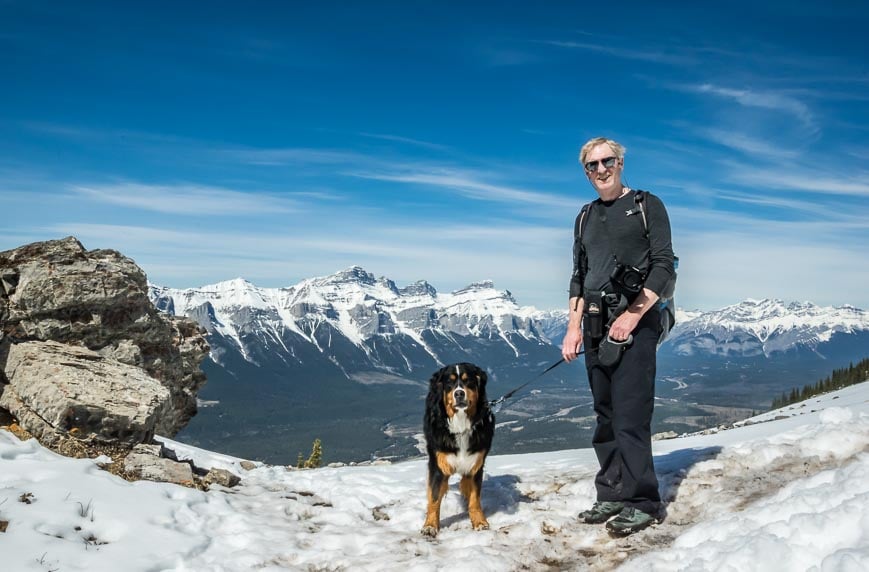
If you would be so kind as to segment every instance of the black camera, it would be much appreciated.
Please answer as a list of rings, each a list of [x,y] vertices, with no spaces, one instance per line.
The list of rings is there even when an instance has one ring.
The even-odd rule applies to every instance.
[[[610,276],[610,282],[615,286],[622,289],[627,292],[633,294],[639,293],[643,288],[646,277],[646,274],[636,267],[630,266],[617,262],[615,267]]]

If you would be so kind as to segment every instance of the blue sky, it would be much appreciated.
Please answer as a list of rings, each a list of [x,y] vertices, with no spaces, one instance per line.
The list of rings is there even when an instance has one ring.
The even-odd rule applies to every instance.
[[[578,149],[591,136],[606,135],[626,145],[626,182],[660,195],[669,209],[680,267],[677,302],[685,308],[711,309],[755,296],[869,307],[869,166],[869,6],[864,2],[455,2],[321,2],[179,3],[0,1],[0,250],[74,234],[88,248],[114,248],[133,258],[156,284],[187,288],[242,276],[261,286],[284,286],[356,264],[403,285],[423,278],[445,292],[485,278],[512,292],[522,306],[566,307],[573,220],[581,205],[595,197],[576,160]]]

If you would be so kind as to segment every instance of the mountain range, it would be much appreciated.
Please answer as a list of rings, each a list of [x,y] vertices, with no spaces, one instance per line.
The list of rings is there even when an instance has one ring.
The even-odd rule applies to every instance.
[[[226,352],[235,351],[251,364],[260,365],[278,356],[290,367],[304,366],[309,369],[316,361],[318,368],[364,383],[397,381],[391,376],[422,380],[441,364],[480,356],[487,346],[491,351],[519,356],[528,351],[530,345],[551,345],[542,332],[534,308],[520,308],[509,291],[496,291],[491,281],[476,283],[449,294],[439,294],[428,282],[420,281],[400,289],[389,278],[376,278],[358,266],[333,275],[305,280],[294,286],[276,289],[260,288],[241,278],[197,289],[175,290],[151,286],[151,296],[158,308],[170,313],[188,315],[198,320],[218,342],[213,358],[220,364]]]
[[[307,279],[286,288],[262,288],[240,278],[184,291],[150,284],[150,297],[158,310],[195,319],[207,330],[212,359],[204,364],[209,381],[201,392],[201,413],[178,438],[245,456],[274,461],[293,458],[316,437],[329,444],[335,459],[352,460],[367,456],[407,456],[416,452],[423,399],[429,376],[442,365],[466,360],[482,365],[490,373],[489,398],[495,398],[535,376],[558,359],[567,319],[566,310],[545,311],[520,306],[508,290],[497,290],[489,280],[442,294],[424,280],[399,289],[393,281],[355,266],[329,276]],[[812,381],[864,355],[869,347],[869,313],[853,307],[822,307],[806,302],[788,304],[779,300],[748,300],[712,312],[678,311],[676,325],[659,351],[657,429],[696,430],[697,424],[763,408],[782,391]],[[577,439],[586,438],[593,424],[589,392],[579,365],[572,364],[555,369],[509,403],[498,416],[508,438],[499,438],[500,452],[525,452],[568,447]]]

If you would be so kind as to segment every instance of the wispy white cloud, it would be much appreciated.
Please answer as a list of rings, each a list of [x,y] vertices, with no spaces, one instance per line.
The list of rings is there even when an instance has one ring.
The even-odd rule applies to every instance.
[[[826,85],[824,89],[789,88],[784,91],[787,95],[798,97],[840,102],[838,101],[869,101],[869,94],[862,92],[848,91],[845,89],[833,89]],[[866,79],[862,81],[855,79],[853,83],[866,83]],[[793,81],[800,81],[800,78]]]
[[[302,148],[225,148],[214,151],[219,155],[228,160],[251,165],[272,166],[301,165],[308,164],[320,165],[353,164],[363,162],[367,157],[363,154],[349,151],[332,149]]]
[[[364,137],[397,142],[439,151],[446,151],[450,149],[448,146],[410,138],[396,135],[371,133],[365,132],[357,133]]]
[[[658,50],[636,49],[630,49],[618,47],[611,45],[570,41],[540,41],[539,43],[563,48],[576,49],[601,53],[617,58],[675,65],[687,65],[696,63],[696,58],[683,54],[663,52]]]
[[[504,67],[525,65],[535,63],[541,60],[540,56],[521,49],[500,47],[487,46],[478,50],[480,57],[487,65],[495,67]]]
[[[869,165],[869,147],[863,147],[859,146],[854,146],[846,150],[846,154],[859,160],[865,165]],[[866,127],[869,129],[869,126]]]
[[[801,155],[798,151],[769,143],[768,141],[756,138],[746,134],[722,129],[706,128],[699,128],[694,131],[701,136],[720,145],[739,151],[747,155],[758,156],[774,160],[793,159]]]
[[[718,97],[732,100],[743,106],[778,111],[794,116],[807,128],[816,133],[819,129],[812,113],[808,106],[801,101],[791,96],[781,92],[767,91],[757,91],[749,89],[737,89],[719,86],[709,83],[705,83],[687,87],[691,91],[703,94],[710,94]]]
[[[182,149],[185,157],[207,158],[223,163],[227,162],[246,165],[270,166],[325,165],[362,163],[368,159],[368,155],[343,149],[300,147],[270,147],[262,148],[232,145],[182,137],[174,135],[122,129],[100,128],[70,124],[33,121],[23,121],[18,124],[28,131],[54,137],[82,141],[97,141],[104,144],[116,145],[120,144],[144,150],[177,155]],[[415,140],[403,139],[408,143]],[[415,142],[420,145],[426,142]]]
[[[412,172],[435,173],[446,171],[466,174],[468,188],[479,187],[490,173],[499,173],[502,179],[517,179],[552,182],[556,179],[564,183],[563,177],[554,174],[552,170],[505,163],[496,159],[460,153],[450,146],[389,133],[353,132],[358,136],[405,144],[448,154],[440,160],[415,161],[398,149],[393,153],[381,154],[330,147],[259,147],[237,146],[154,133],[123,130],[101,129],[72,125],[38,122],[21,122],[26,129],[54,136],[80,140],[98,140],[102,143],[113,145],[118,141],[149,155],[194,158],[197,165],[209,165],[213,163],[220,166],[293,168],[296,174],[303,167],[306,175],[341,176],[359,177],[359,173],[383,173],[387,176]],[[387,180],[379,176],[366,176],[366,178]],[[90,189],[95,185],[81,185]],[[393,181],[400,182],[398,178],[392,177]],[[466,165],[481,167],[475,169]]]
[[[95,128],[90,126],[42,121],[20,121],[19,125],[30,132],[79,141],[92,141],[99,140],[116,145],[120,143],[128,145],[161,145],[184,146],[188,147],[199,142],[193,140],[169,134],[164,134],[118,128]]]
[[[74,186],[69,189],[74,193],[93,202],[122,206],[128,208],[180,215],[247,215],[280,212],[292,212],[299,209],[299,204],[295,201],[282,197],[257,193],[241,192],[215,187],[192,185],[150,185],[126,182],[122,183],[103,185]]]
[[[515,188],[510,186],[494,184],[482,181],[476,173],[455,169],[440,169],[434,170],[398,173],[355,172],[351,174],[360,178],[423,185],[428,185],[459,192],[464,196],[474,199],[510,203],[533,204],[551,206],[565,206],[565,198],[555,195]]]
[[[821,210],[827,210],[821,205],[815,202],[805,201],[794,198],[786,198],[778,196],[770,196],[756,193],[750,194],[731,191],[721,191],[715,194],[716,198],[738,203],[768,207],[772,207],[781,210],[790,210],[816,214]],[[842,217],[851,218],[846,213],[832,212],[825,215],[837,218]]]
[[[759,189],[773,189],[815,193],[827,195],[843,195],[861,197],[869,197],[869,175],[855,176],[844,175],[838,171],[830,171],[823,163],[819,168],[810,170],[803,167],[788,166],[771,168],[767,167],[759,167],[749,164],[734,162],[724,162],[730,168],[729,179],[733,182]]]

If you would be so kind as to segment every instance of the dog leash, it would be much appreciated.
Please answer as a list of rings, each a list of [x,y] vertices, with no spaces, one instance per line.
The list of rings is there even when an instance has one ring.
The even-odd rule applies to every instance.
[[[565,362],[564,357],[559,360],[528,381],[517,387],[501,397],[487,403],[494,414],[499,412],[502,404],[516,393],[525,387],[538,379],[553,369]],[[621,342],[616,342],[607,335],[607,339],[618,346],[623,346],[630,345],[633,340],[633,336],[629,335],[627,339]],[[577,356],[585,354],[588,351],[592,352],[599,351],[599,346],[598,348],[584,349],[578,352]]]
[[[560,360],[546,368],[546,369],[528,381],[517,387],[501,397],[488,403],[489,407],[495,413],[499,413],[501,406],[501,404],[512,396],[517,392],[538,379],[553,369],[565,362],[565,358],[561,358]],[[576,354],[581,355],[587,351],[584,349]]]

